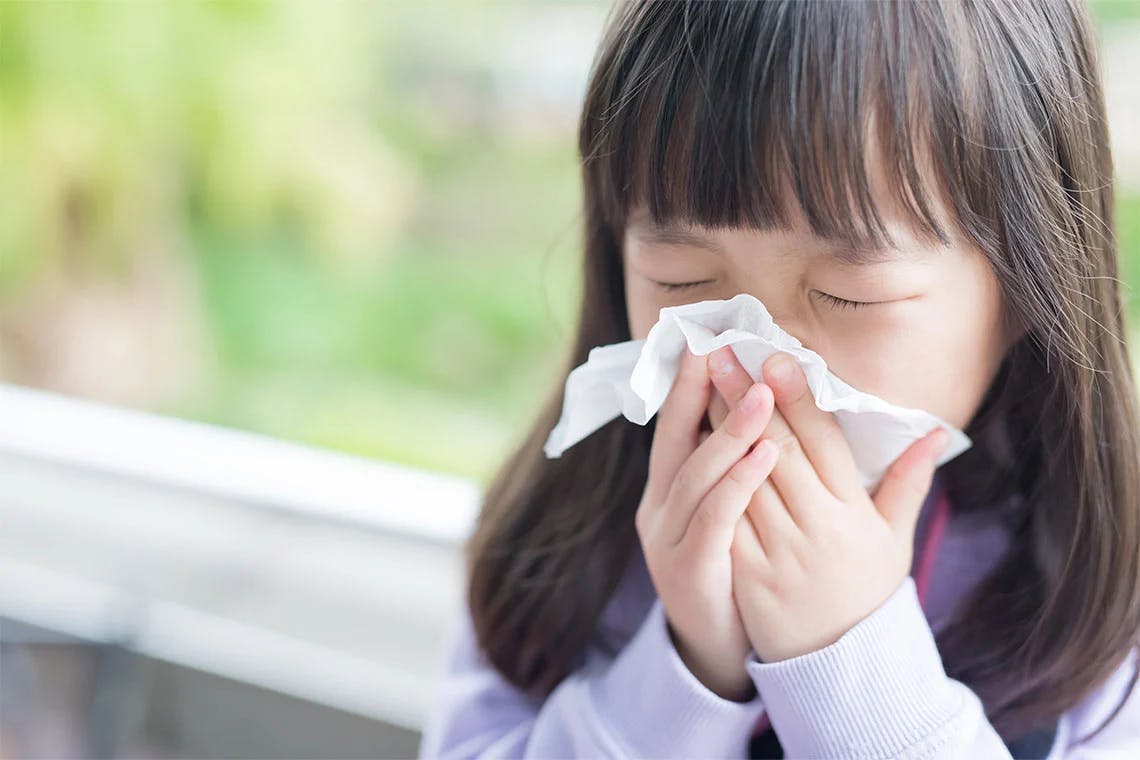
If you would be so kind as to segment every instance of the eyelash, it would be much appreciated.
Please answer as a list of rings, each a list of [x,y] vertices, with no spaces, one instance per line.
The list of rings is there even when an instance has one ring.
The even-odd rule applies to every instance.
[[[816,291],[817,295],[830,304],[833,308],[840,309],[850,309],[854,310],[862,306],[872,305],[875,302],[866,302],[854,301],[837,297],[821,291]],[[712,280],[683,283],[675,283],[655,282],[664,289],[668,291],[680,291],[712,282]]]
[[[871,305],[875,302],[866,302],[854,301],[837,297],[821,291],[815,291],[819,297],[826,301],[834,308],[841,309],[845,309],[849,308],[853,310],[863,306]]]
[[[700,281],[683,283],[669,283],[653,281],[659,286],[668,291],[677,291],[691,288],[713,282],[713,280]]]

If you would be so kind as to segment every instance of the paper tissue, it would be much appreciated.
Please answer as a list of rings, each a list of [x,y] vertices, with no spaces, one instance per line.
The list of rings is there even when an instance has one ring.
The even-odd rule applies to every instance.
[[[863,485],[873,490],[890,464],[912,443],[940,425],[950,433],[950,439],[938,463],[948,461],[972,446],[969,438],[961,431],[927,411],[896,406],[870,394],[856,390],[828,370],[823,358],[776,325],[761,301],[746,293],[727,300],[711,300],[660,309],[659,319],[646,338],[591,348],[586,363],[573,369],[567,377],[561,417],[543,447],[548,458],[557,458],[568,448],[619,415],[643,426],[661,407],[673,383],[685,344],[696,355],[704,355],[729,344],[743,367],[756,380],[762,379],[761,367],[766,358],[779,350],[789,353],[801,364],[818,408],[832,412],[850,445]]]

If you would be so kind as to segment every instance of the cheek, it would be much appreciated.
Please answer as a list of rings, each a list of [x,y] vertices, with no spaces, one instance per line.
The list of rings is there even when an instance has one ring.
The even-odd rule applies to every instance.
[[[650,329],[657,322],[661,308],[665,306],[676,305],[668,299],[664,299],[657,290],[642,283],[632,283],[627,276],[625,289],[626,297],[626,308],[631,339],[638,340],[646,338]],[[677,304],[684,303],[680,299]]]
[[[944,329],[924,330],[917,327],[884,343],[873,353],[832,365],[835,372],[851,385],[900,406],[924,409],[958,427],[963,427],[973,415],[992,377],[993,371],[987,352],[979,345],[957,340],[966,336],[950,334]],[[966,344],[958,349],[950,347],[959,342]]]
[[[965,427],[976,411],[995,374],[1004,352],[997,294],[987,288],[980,290],[965,291],[985,295],[963,304],[949,289],[942,298],[933,297],[911,310],[904,323],[880,331],[867,330],[859,340],[852,339],[828,362],[833,371],[854,387],[901,406],[925,409],[959,428]]]

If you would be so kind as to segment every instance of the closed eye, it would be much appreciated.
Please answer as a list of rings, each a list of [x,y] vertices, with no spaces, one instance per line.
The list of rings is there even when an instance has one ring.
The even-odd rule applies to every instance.
[[[821,291],[815,291],[818,296],[835,309],[857,309],[862,306],[874,305],[879,302],[871,302],[855,301],[838,297]],[[679,291],[714,282],[714,280],[704,280],[691,282],[672,283],[653,281],[658,286],[668,291]]]
[[[651,280],[655,284],[668,291],[676,291],[691,288],[710,283],[715,281],[710,279],[701,281],[677,283],[668,283]]]
[[[870,302],[854,301],[842,298],[826,293],[819,291],[815,291],[817,295],[834,309],[847,309],[849,308],[853,310],[863,306],[873,305],[878,302]]]

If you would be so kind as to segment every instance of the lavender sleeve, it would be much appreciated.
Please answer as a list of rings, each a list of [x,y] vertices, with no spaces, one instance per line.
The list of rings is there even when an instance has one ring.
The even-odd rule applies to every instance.
[[[884,603],[829,646],[786,660],[762,664],[752,652],[745,665],[763,699],[770,719],[787,757],[902,758],[1011,758],[1009,751],[985,715],[980,699],[964,684],[947,676],[931,630],[919,603],[913,578],[908,576]],[[1132,650],[1120,667],[1098,690],[1062,716],[1048,760],[1087,758],[1101,760],[1140,757],[1140,687],[1101,734],[1084,744],[1076,741],[1100,725],[1124,695],[1136,664],[1136,650]]]
[[[465,607],[448,635],[443,667],[433,706],[423,727],[419,758],[568,757],[746,757],[749,738],[764,709],[757,693],[747,702],[728,701],[706,688],[688,669],[674,648],[661,602],[657,599],[624,647],[612,658],[591,646],[581,667],[563,680],[543,702],[535,702],[503,678],[488,662],[477,644]]]

